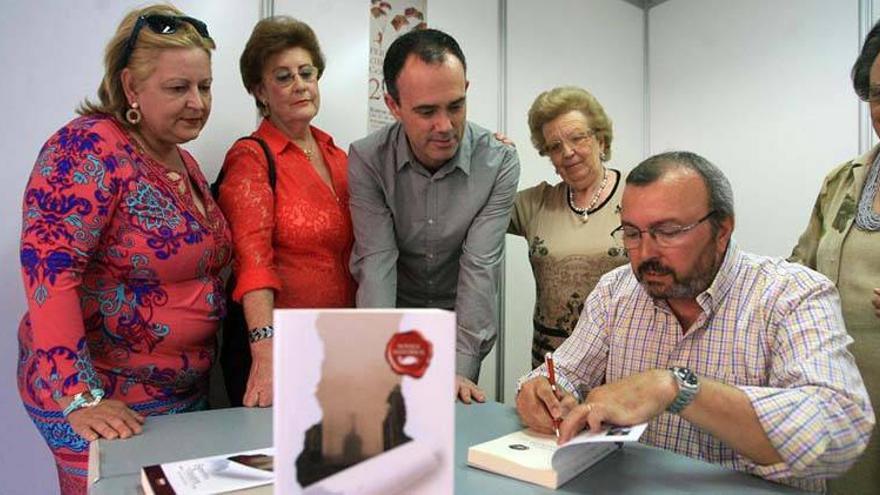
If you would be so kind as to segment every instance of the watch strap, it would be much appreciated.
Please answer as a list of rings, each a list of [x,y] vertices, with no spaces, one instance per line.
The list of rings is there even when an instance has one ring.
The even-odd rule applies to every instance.
[[[696,375],[690,369],[683,367],[672,367],[668,369],[672,374],[678,386],[678,393],[674,400],[667,408],[667,412],[674,414],[678,414],[690,404],[694,399],[699,389],[699,381]]]
[[[249,330],[248,334],[249,342],[254,343],[272,337],[274,333],[274,329],[272,325],[268,325],[266,326],[260,327]]]

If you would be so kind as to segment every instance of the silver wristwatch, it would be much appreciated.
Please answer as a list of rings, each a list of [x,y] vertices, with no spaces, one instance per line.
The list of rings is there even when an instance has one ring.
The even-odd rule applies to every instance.
[[[700,388],[700,384],[697,376],[689,369],[685,367],[671,367],[670,370],[678,385],[678,394],[666,410],[673,414],[678,414],[693,401]]]
[[[254,343],[267,338],[271,338],[273,336],[274,330],[272,325],[268,325],[262,327],[256,328],[249,330],[248,334],[249,342]]]

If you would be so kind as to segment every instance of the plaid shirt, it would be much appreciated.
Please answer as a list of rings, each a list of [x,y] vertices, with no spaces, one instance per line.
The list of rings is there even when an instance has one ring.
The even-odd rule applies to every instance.
[[[785,462],[761,466],[740,455],[714,437],[676,415],[665,413],[653,419],[641,442],[812,491],[824,490],[824,478],[842,474],[866,447],[874,425],[874,415],[859,371],[846,347],[852,342],[843,324],[837,291],[829,279],[804,267],[781,260],[744,253],[732,242],[712,285],[696,298],[703,312],[686,334],[665,300],[654,300],[643,290],[628,264],[605,275],[588,298],[574,333],[554,352],[558,383],[581,399],[594,386],[648,370],[684,366],[701,376],[740,388],[750,399],[766,434]],[[547,372],[543,365],[520,379],[520,383]]]

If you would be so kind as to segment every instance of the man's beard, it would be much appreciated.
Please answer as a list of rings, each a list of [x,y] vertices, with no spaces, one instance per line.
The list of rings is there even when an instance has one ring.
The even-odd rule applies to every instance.
[[[672,269],[663,264],[655,257],[641,263],[636,270],[636,277],[651,297],[659,299],[677,299],[694,298],[708,288],[714,279],[720,264],[715,262],[714,257],[701,256],[694,274],[686,278],[682,278]],[[671,284],[662,286],[650,284],[644,281],[644,272],[650,272],[654,275],[669,275],[673,279]]]

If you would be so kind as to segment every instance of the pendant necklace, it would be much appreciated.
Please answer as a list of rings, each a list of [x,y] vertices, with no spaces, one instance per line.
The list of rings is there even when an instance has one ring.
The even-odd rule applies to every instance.
[[[299,142],[294,141],[300,148],[306,156],[307,160],[311,162],[313,158],[314,151],[312,147],[307,145],[309,140],[307,138],[303,144],[297,143]]]

